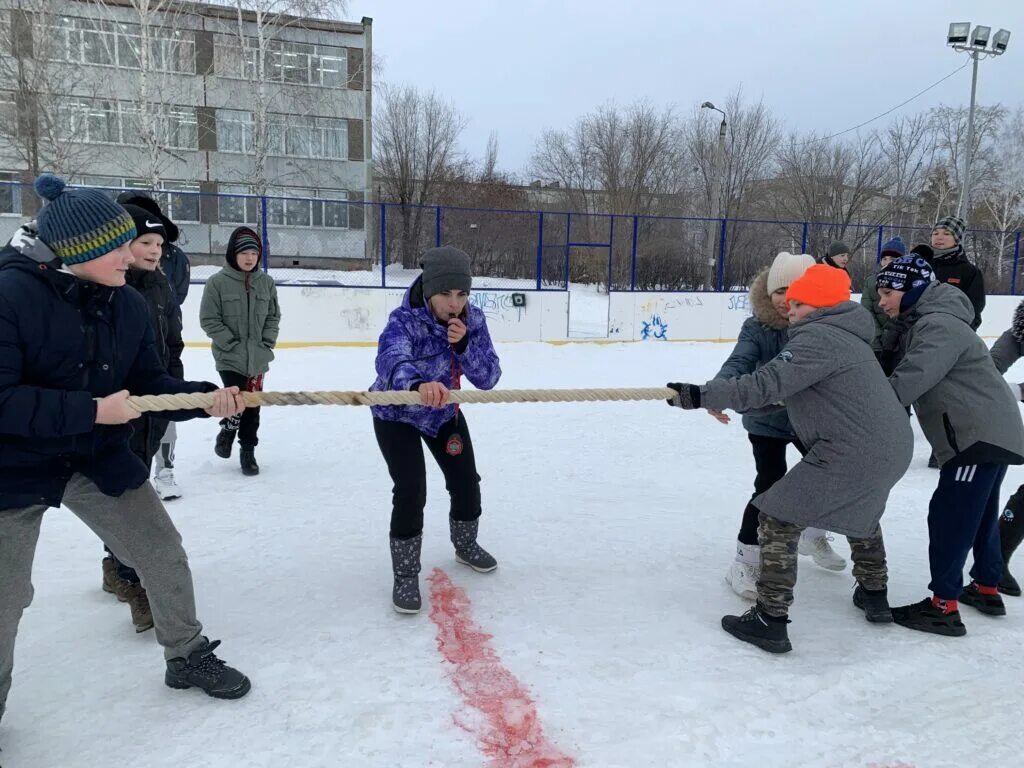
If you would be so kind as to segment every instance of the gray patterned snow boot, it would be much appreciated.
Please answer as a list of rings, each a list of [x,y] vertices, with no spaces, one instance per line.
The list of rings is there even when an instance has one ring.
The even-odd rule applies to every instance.
[[[406,614],[415,614],[421,610],[421,599],[418,580],[422,539],[422,534],[409,539],[390,538],[390,547],[394,577],[394,581],[392,601],[395,611]]]
[[[479,518],[471,521],[460,521],[449,517],[451,540],[455,548],[457,562],[467,565],[478,572],[484,573],[494,571],[497,567],[497,561],[477,543]]]

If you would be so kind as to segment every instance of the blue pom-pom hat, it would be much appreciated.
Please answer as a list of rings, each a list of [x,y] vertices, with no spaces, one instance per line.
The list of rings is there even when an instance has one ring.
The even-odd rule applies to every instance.
[[[86,189],[67,189],[64,180],[52,174],[42,174],[35,181],[35,190],[46,202],[37,217],[37,228],[40,239],[67,265],[84,263],[103,256],[136,238],[136,230],[133,220],[126,210],[98,190]]]

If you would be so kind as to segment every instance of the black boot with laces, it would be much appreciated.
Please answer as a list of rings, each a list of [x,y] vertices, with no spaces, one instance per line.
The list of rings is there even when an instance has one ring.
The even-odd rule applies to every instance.
[[[792,650],[787,628],[789,621],[787,617],[774,617],[763,611],[758,604],[740,616],[726,615],[721,622],[724,630],[738,639],[756,646],[768,652],[781,654]]]
[[[204,644],[189,654],[187,658],[176,658],[167,660],[167,669],[165,675],[166,686],[177,689],[199,688],[211,697],[223,699],[237,699],[246,695],[251,687],[250,681],[244,674],[229,666],[215,655],[214,651],[220,644],[219,640],[211,642],[204,638]]]

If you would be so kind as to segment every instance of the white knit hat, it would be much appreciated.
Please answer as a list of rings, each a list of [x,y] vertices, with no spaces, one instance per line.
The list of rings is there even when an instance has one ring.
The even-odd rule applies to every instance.
[[[774,260],[770,268],[767,279],[767,291],[769,295],[781,288],[788,287],[794,281],[803,275],[806,270],[815,264],[815,259],[810,254],[794,254],[787,252],[780,252]]]

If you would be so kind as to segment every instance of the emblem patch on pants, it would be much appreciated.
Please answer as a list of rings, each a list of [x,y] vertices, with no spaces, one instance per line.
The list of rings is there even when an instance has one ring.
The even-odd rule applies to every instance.
[[[446,453],[451,456],[458,456],[462,454],[464,448],[461,436],[457,434],[453,434],[448,440],[446,444]]]

